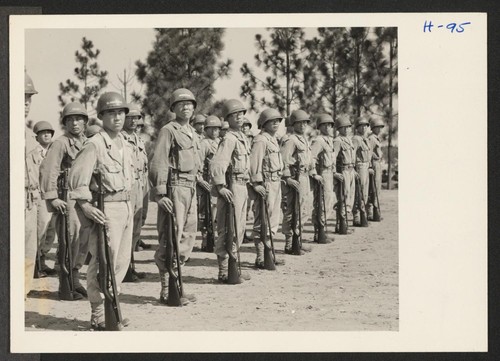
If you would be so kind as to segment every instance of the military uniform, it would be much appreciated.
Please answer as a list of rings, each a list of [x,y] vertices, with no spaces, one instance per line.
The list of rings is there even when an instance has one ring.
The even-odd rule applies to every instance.
[[[344,197],[347,210],[347,213],[353,212],[352,211],[354,203],[355,189],[355,149],[351,139],[346,136],[339,136],[333,139],[333,148],[336,155],[336,164],[337,172],[342,174],[344,187]],[[340,209],[340,215],[346,220],[348,219],[344,208]],[[337,199],[340,200],[342,196],[340,193],[340,185],[337,188]]]
[[[355,135],[352,139],[352,142],[354,146],[355,156],[355,169],[359,176],[361,189],[361,195],[362,199],[358,200],[357,205],[356,203],[353,211],[354,221],[356,224],[360,222],[359,219],[359,212],[366,212],[365,206],[368,201],[369,179],[369,171],[371,159],[371,152],[370,147],[368,143],[368,139],[359,135]]]
[[[376,192],[379,197],[381,191],[382,185],[382,176],[381,161],[383,156],[380,139],[377,134],[371,133],[368,137],[368,142],[371,152],[371,166],[374,172],[374,176]],[[369,200],[367,206],[367,210],[369,217],[373,216],[373,205]]]

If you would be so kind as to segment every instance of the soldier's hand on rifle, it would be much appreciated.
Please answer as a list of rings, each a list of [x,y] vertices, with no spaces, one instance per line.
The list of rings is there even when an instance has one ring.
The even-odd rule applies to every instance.
[[[370,175],[373,175],[374,173],[374,169],[370,168],[368,170]]]
[[[97,223],[101,224],[105,224],[106,220],[106,217],[103,212],[101,212],[98,208],[94,207],[89,203],[88,202],[86,203],[80,204],[80,206],[86,217],[91,220]]]
[[[287,185],[293,188],[298,192],[300,191],[299,186],[300,188],[300,183],[292,178],[290,176],[286,181]]]
[[[51,201],[51,205],[60,213],[65,213],[67,204],[63,200],[56,198]]]
[[[360,180],[360,177],[358,172],[354,171],[355,178],[356,180]]]
[[[203,188],[206,192],[210,192],[211,190],[211,186],[208,182],[204,180],[200,180],[198,183],[199,186]]]
[[[172,200],[165,196],[163,197],[157,201],[158,205],[164,210],[170,213],[173,213],[173,204]]]
[[[227,188],[223,187],[219,189],[219,194],[223,197],[225,201],[229,203],[233,203],[233,195],[231,191]]]
[[[322,185],[324,184],[324,180],[322,176],[318,175],[314,175],[313,178],[315,180],[321,184]]]
[[[257,193],[262,197],[266,197],[267,193],[265,187],[261,185],[257,184],[258,185],[254,185],[253,189],[254,189],[256,193]]]
[[[342,174],[340,173],[335,173],[334,176],[335,179],[341,182],[345,181],[344,180],[344,178]]]

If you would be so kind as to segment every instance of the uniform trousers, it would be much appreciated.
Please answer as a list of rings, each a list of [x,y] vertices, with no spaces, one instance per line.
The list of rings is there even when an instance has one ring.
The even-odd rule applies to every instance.
[[[354,203],[355,193],[355,174],[353,168],[344,167],[342,170],[344,194],[343,196],[340,193],[340,188],[341,182],[336,182],[336,186],[337,201],[344,197],[346,205],[346,207],[341,209],[340,211],[343,218],[346,218],[346,212],[345,208],[347,209],[347,213],[353,212],[352,211]]]
[[[41,200],[37,204],[37,228],[38,250],[40,256],[44,256],[49,253],[54,243],[56,236],[56,225],[57,217],[53,213],[48,211],[47,205],[46,201]]]
[[[301,220],[302,228],[308,220],[311,213],[312,198],[311,195],[310,182],[308,173],[301,173],[299,177],[299,181],[301,216]],[[295,210],[294,197],[293,195],[295,191],[292,187],[284,184],[282,189],[283,195],[286,201],[285,207],[283,211],[283,219],[282,232],[286,238],[290,238],[293,233],[292,224],[292,216]],[[301,234],[302,234],[302,229],[295,230]],[[297,228],[299,224],[297,219]]]
[[[87,234],[82,235],[81,226],[83,218],[86,218],[80,208],[76,200],[70,199],[67,202],[66,210],[68,218],[68,228],[69,238],[67,241],[71,251],[73,269],[80,269],[83,265],[87,256],[89,247],[89,238]],[[59,213],[55,214],[57,218],[56,225],[58,232],[58,239],[61,240],[64,235],[59,234],[60,226],[64,219],[63,215]]]
[[[133,222],[132,248],[134,250],[140,238],[143,221],[143,201],[144,203],[143,194],[143,185],[141,179],[137,179],[132,187],[131,198],[131,205],[134,213]]]
[[[280,219],[281,195],[281,180],[278,180],[272,181],[266,181],[265,186],[267,194],[267,202],[269,219],[269,223],[268,227],[270,227],[273,240],[278,230]],[[269,230],[266,230],[266,240],[261,240],[261,230],[262,222],[266,214],[262,214],[261,209],[262,198],[257,194],[253,209],[254,213],[253,236],[254,242],[257,247],[260,242],[268,241]],[[269,247],[270,243],[268,243]]]
[[[336,182],[333,176],[333,170],[329,169],[324,169],[321,175],[324,181],[323,191],[324,195],[324,205],[322,204],[322,200],[318,199],[316,191],[314,194],[314,205],[312,212],[312,218],[313,224],[318,225],[318,210],[321,203],[321,209],[325,208],[326,211],[321,212],[319,219],[319,224],[323,226],[327,223],[327,219],[333,219],[333,213],[334,205],[336,202],[336,195],[334,191],[334,182]]]
[[[26,195],[27,203],[25,209],[25,284],[25,296],[30,292],[33,278],[35,263],[37,248],[37,203],[41,201],[33,197],[31,192],[26,192],[25,197]]]
[[[374,172],[375,186],[378,197],[380,197],[380,195],[382,184],[382,172],[381,165],[379,160],[372,160],[372,168]],[[367,206],[368,210],[367,210],[369,214],[371,214],[373,209],[373,203],[372,205],[369,198]]]
[[[365,205],[368,201],[369,174],[368,170],[369,166],[369,163],[356,163],[356,170],[359,176],[360,180],[359,182],[362,199],[358,200],[354,206],[353,213],[355,216],[359,211],[366,212]]]

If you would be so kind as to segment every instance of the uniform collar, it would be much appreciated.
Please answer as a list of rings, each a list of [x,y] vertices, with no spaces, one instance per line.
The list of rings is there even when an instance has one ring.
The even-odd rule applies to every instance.
[[[79,138],[78,138],[69,132],[67,130],[64,135],[68,138],[69,145],[72,147],[77,147],[75,148],[80,149],[83,144],[86,140],[87,139],[85,135],[83,133],[81,137],[82,141],[80,142]]]

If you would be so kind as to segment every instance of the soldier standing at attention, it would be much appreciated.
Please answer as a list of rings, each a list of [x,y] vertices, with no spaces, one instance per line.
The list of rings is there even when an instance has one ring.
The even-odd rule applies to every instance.
[[[315,165],[317,173],[323,177],[323,191],[324,201],[321,199],[317,199],[317,193],[314,191],[314,204],[312,218],[314,226],[315,242],[320,243],[329,243],[335,240],[333,237],[329,237],[325,232],[325,227],[328,220],[332,218],[333,208],[336,201],[336,197],[334,191],[334,181],[343,179],[341,175],[336,173],[336,155],[333,148],[334,120],[329,114],[319,114],[317,117],[317,128],[320,133],[313,139],[311,148],[313,163]],[[318,217],[317,213],[320,206],[323,211]]]
[[[365,206],[368,201],[369,179],[369,174],[373,172],[371,169],[371,150],[368,141],[367,134],[369,123],[367,119],[361,116],[356,119],[355,125],[356,129],[356,134],[351,138],[355,149],[355,169],[359,178],[360,182],[361,199],[359,199],[354,206],[353,212],[354,224],[356,226],[361,226],[360,213],[364,213],[366,217],[366,211]]]
[[[283,196],[286,201],[283,217],[282,231],[285,236],[285,254],[292,254],[292,215],[295,210],[294,199],[291,192],[298,191],[300,202],[301,222],[303,227],[310,215],[310,187],[309,176],[319,182],[323,182],[323,178],[316,174],[316,170],[312,163],[311,152],[309,143],[305,137],[304,132],[310,119],[308,114],[302,110],[296,110],[291,113],[289,123],[293,128],[293,132],[286,137],[281,147],[281,152],[284,164],[283,177],[285,184],[283,188]],[[303,244],[301,254],[310,251],[310,247]],[[302,229],[297,229],[298,233],[302,236]]]
[[[246,110],[241,102],[235,99],[229,99],[223,105],[223,119],[229,123],[229,129],[220,144],[212,160],[210,172],[218,199],[217,204],[217,225],[218,235],[215,246],[215,252],[217,256],[219,268],[218,278],[220,282],[226,283],[228,278],[228,254],[225,246],[226,220],[229,202],[234,205],[235,217],[235,224],[237,243],[236,247],[240,248],[245,231],[248,195],[247,184],[249,177],[248,173],[249,165],[250,146],[247,138],[241,130]],[[226,181],[226,173],[231,166],[231,175],[232,189],[228,188]],[[250,277],[245,274],[241,274],[239,282]]]
[[[72,295],[63,295],[59,293],[60,299],[69,300],[77,300],[88,295],[85,289],[79,282],[79,272],[85,261],[88,251],[88,237],[82,235],[80,220],[76,211],[76,201],[68,199],[67,203],[59,198],[58,179],[63,172],[71,168],[74,160],[86,141],[85,128],[88,119],[87,112],[81,103],[75,102],[65,105],[62,114],[62,122],[65,128],[65,133],[54,141],[48,151],[46,157],[43,161],[40,168],[40,176],[42,199],[44,199],[50,212],[56,213],[58,226],[64,219],[63,214],[67,214],[69,227],[68,231],[70,239],[66,239],[71,250],[72,260],[71,259],[74,290]],[[60,288],[63,275],[60,269]],[[58,234],[60,240],[64,235]]]
[[[33,95],[38,93],[35,89],[33,82],[29,75],[25,72],[25,167],[25,276],[25,297],[30,292],[34,271],[37,248],[37,213],[40,194],[39,187],[39,174],[38,167],[33,161],[29,154],[38,144],[33,135],[32,130],[29,126],[29,122],[28,117]]]
[[[34,275],[35,278],[42,278],[51,275],[57,274],[57,271],[47,266],[45,262],[47,253],[49,252],[55,239],[56,217],[52,217],[52,213],[48,211],[46,202],[39,201],[37,205],[37,233],[38,245],[37,256]],[[36,135],[36,139],[39,144],[28,155],[37,166],[38,172],[40,164],[45,157],[55,131],[50,123],[46,121],[39,121],[34,126],[33,131]]]
[[[134,150],[135,180],[131,194],[131,205],[134,210],[133,232],[132,237],[131,260],[124,282],[135,282],[140,278],[144,278],[144,274],[136,271],[133,253],[140,239],[143,219],[143,200],[144,178],[147,168],[147,155],[145,149],[145,144],[136,132],[137,124],[142,115],[140,108],[136,104],[128,104],[129,111],[126,116],[122,132],[124,139],[128,141]]]
[[[97,274],[99,269],[99,258],[98,247],[99,237],[97,224],[105,225],[108,235],[107,239],[113,259],[114,271],[118,291],[128,268],[130,261],[133,224],[133,210],[130,199],[134,181],[134,161],[133,150],[130,144],[126,141],[121,133],[126,115],[129,110],[124,98],[119,93],[109,92],[101,95],[98,101],[96,109],[98,118],[103,121],[103,130],[87,141],[73,162],[69,174],[70,199],[77,202],[77,211],[82,223],[82,232],[88,235],[89,245],[88,249],[91,256],[87,273],[88,298],[91,306],[91,329],[99,331],[105,330],[104,305]],[[104,195],[104,213],[92,204],[99,186],[93,176],[96,172],[100,173]],[[122,325],[127,326],[130,321],[123,318]]]
[[[255,204],[260,204],[263,196],[267,202],[267,211],[269,219],[268,227],[270,228],[273,239],[276,234],[279,226],[280,217],[281,195],[281,180],[283,163],[277,138],[276,133],[283,118],[277,110],[268,108],[261,113],[258,120],[258,128],[263,130],[255,138],[251,149],[250,158],[250,167],[249,174],[251,185],[260,198]],[[254,211],[253,241],[256,247],[256,255],[255,266],[260,269],[264,269],[264,242],[270,245],[270,241],[261,239],[261,230],[262,224],[267,222],[267,214],[262,214],[260,206],[255,206]]]
[[[337,200],[343,199],[345,203],[345,208],[341,207],[337,210],[339,218],[337,221],[338,224],[342,223],[347,225],[348,219],[348,215],[352,210],[354,202],[355,188],[355,179],[356,173],[354,169],[355,155],[355,149],[351,140],[348,136],[348,129],[352,124],[347,116],[340,116],[335,124],[336,128],[339,133],[333,142],[334,153],[336,154],[336,163],[337,173],[341,173],[343,181],[339,179],[337,190]],[[347,229],[347,227],[337,227],[340,229]],[[339,191],[343,188],[343,194]],[[342,187],[339,183],[342,182]]]
[[[223,139],[229,128],[229,123],[222,118],[221,117],[222,124],[219,136],[222,140]]]
[[[188,89],[181,88],[174,91],[170,99],[170,110],[176,114],[176,118],[161,128],[157,139],[153,157],[151,161],[149,175],[152,187],[155,192],[155,198],[158,204],[158,215],[157,226],[160,246],[155,254],[155,259],[160,275],[161,285],[160,302],[166,304],[168,296],[168,269],[166,263],[166,232],[167,212],[174,214],[177,240],[179,247],[180,268],[190,256],[194,245],[197,228],[197,210],[196,187],[197,175],[200,168],[199,161],[199,149],[198,136],[189,123],[197,104],[195,97]],[[193,296],[184,293],[182,303],[184,304],[197,299]],[[167,184],[170,177],[172,198],[167,197]]]
[[[370,125],[372,133],[368,137],[368,141],[371,151],[372,156],[371,159],[371,165],[374,172],[375,184],[377,195],[380,195],[381,190],[382,186],[382,175],[381,162],[383,155],[379,135],[381,131],[385,125],[383,121],[379,118],[371,119]],[[367,211],[369,220],[372,220],[373,214],[373,204],[369,203]]]
[[[192,125],[196,132],[199,137],[200,140],[204,138],[205,136],[204,129],[206,126],[205,124],[206,120],[206,116],[202,114],[197,114],[194,118],[192,124]]]

